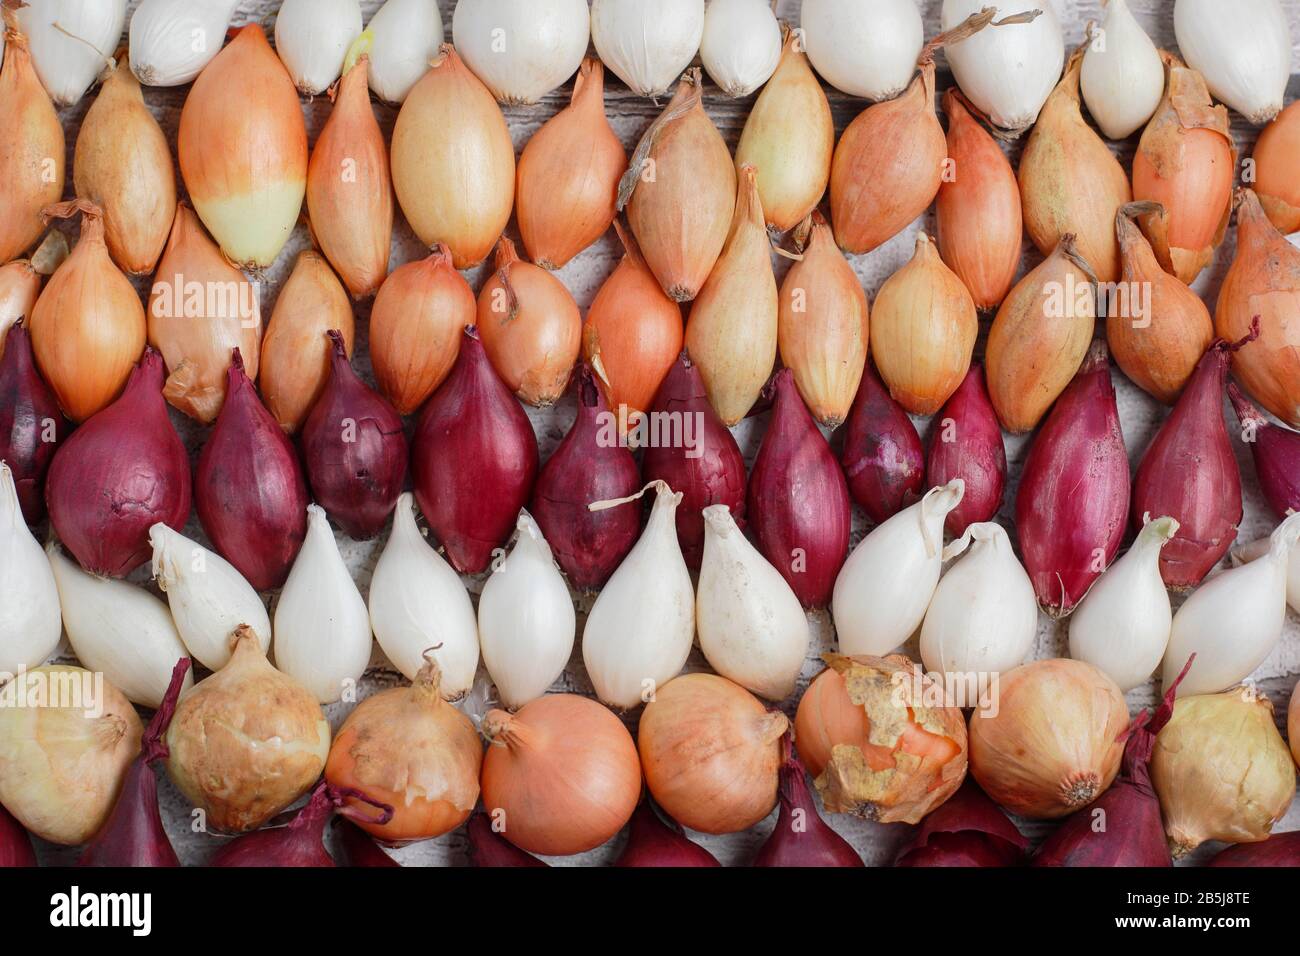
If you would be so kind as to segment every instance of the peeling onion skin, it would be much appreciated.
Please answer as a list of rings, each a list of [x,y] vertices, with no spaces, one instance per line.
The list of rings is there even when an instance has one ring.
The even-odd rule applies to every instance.
[[[902,847],[894,863],[896,867],[999,867],[1024,865],[1029,842],[1000,808],[969,777],[951,798],[924,818],[911,840]]]
[[[846,423],[839,459],[846,477],[848,489],[854,501],[863,508],[873,523],[880,524],[905,507],[920,499],[927,487],[924,453],[919,435],[907,412],[892,398],[872,365],[867,364]]]
[[[623,868],[668,867],[720,867],[718,860],[705,849],[687,838],[675,821],[663,821],[648,797],[643,797],[631,820],[627,843],[613,866]]]
[[[4,340],[5,347],[0,359],[0,458],[10,466],[23,515],[30,528],[36,526],[46,515],[44,490],[49,467],[61,441],[68,436],[68,427],[53,392],[37,371],[29,333],[23,325],[10,328]]]
[[[983,366],[973,364],[963,382],[932,422],[929,451],[926,460],[925,481],[917,488],[946,486],[952,479],[961,478],[965,488],[961,502],[948,515],[945,522],[948,533],[959,538],[970,524],[992,521],[1000,509],[1004,498],[1007,473],[1007,463],[1003,436],[985,384]]]

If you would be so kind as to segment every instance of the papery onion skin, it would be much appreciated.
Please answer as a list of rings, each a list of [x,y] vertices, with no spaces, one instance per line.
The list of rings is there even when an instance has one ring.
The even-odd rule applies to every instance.
[[[648,788],[658,805],[684,826],[706,833],[728,833],[742,831],[766,817],[776,804],[782,737],[790,723],[780,711],[770,711],[755,697],[739,685],[713,674],[695,673],[677,677],[657,689],[654,699],[647,704],[639,721],[638,746]]]
[[[0,869],[15,868],[29,868],[38,866],[38,862],[29,836],[26,831],[3,806],[0,806]]]
[[[624,868],[665,867],[717,867],[722,866],[712,854],[686,837],[675,821],[663,822],[649,797],[643,797],[632,817],[627,844],[613,866]]]
[[[67,425],[58,406],[56,397],[37,371],[29,334],[23,325],[15,325],[5,337],[5,348],[0,358],[0,459],[10,467],[23,516],[30,528],[36,526],[46,515],[44,490],[47,472],[59,444],[67,435]]]
[[[1296,166],[1296,158],[1300,153],[1300,105],[1293,103],[1264,128],[1255,144],[1253,156],[1256,176],[1254,188],[1263,209],[1274,226],[1286,236],[1300,229],[1300,170]]]
[[[1228,392],[1240,422],[1242,441],[1250,447],[1254,459],[1258,484],[1265,499],[1279,520],[1284,519],[1291,510],[1300,511],[1300,434],[1275,425],[1267,420],[1259,409],[1252,404],[1234,382],[1229,382]]]
[[[926,461],[924,487],[944,486],[957,477],[963,480],[965,489],[961,502],[948,515],[945,522],[948,533],[959,538],[970,524],[992,520],[1001,508],[1007,477],[1007,461],[1002,433],[986,387],[982,365],[972,365],[964,380],[932,423],[929,449]]]
[[[908,414],[890,395],[873,367],[867,365],[846,424],[839,460],[843,467],[850,496],[865,510],[871,522],[879,524],[920,498],[925,489],[925,460],[920,438]]]
[[[1212,857],[1205,865],[1211,867],[1300,867],[1300,831],[1290,831],[1273,835],[1259,843],[1247,843],[1231,846]]]
[[[999,807],[968,777],[954,795],[925,817],[912,839],[900,850],[894,865],[900,867],[995,867],[1023,865],[1029,842]]]
[[[779,772],[779,813],[775,828],[756,856],[752,865],[758,867],[864,867],[862,860],[851,844],[827,825],[818,813],[815,801],[805,779],[806,769],[792,753],[782,765]]]
[[[515,846],[507,840],[495,829],[496,825],[486,812],[478,811],[471,815],[467,828],[469,865],[476,867],[522,867],[529,868],[548,867],[549,865]]]

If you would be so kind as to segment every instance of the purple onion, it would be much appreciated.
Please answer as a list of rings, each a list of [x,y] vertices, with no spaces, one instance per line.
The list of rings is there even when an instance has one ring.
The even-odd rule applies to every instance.
[[[891,396],[872,364],[868,363],[845,425],[844,439],[840,457],[851,496],[865,511],[872,522],[879,524],[920,498],[925,489],[925,461],[921,440],[908,414]]]
[[[359,813],[348,805],[348,799],[358,800],[380,810],[380,815],[370,822],[383,825],[392,820],[393,807],[377,802],[353,788],[334,787],[322,781],[312,794],[308,802],[287,825],[263,829],[234,839],[219,850],[207,865],[214,867],[235,867],[314,868],[335,867],[336,863],[326,850],[323,842],[324,828],[336,810],[343,816]]]
[[[1002,810],[968,777],[960,789],[950,798],[924,818],[909,842],[902,847],[894,864],[900,867],[1004,867],[1024,864],[1028,842]]]
[[[1270,422],[1265,416],[1245,395],[1235,383],[1228,383],[1228,391],[1242,428],[1242,439],[1252,451],[1259,485],[1265,499],[1279,519],[1284,519],[1291,510],[1300,511],[1300,434]]]
[[[1262,842],[1233,845],[1218,853],[1205,865],[1213,867],[1300,867],[1300,830],[1272,835]]]
[[[45,516],[44,488],[47,472],[59,441],[66,435],[67,425],[53,392],[41,376],[34,361],[29,332],[20,324],[11,328],[4,340],[5,347],[0,362],[0,459],[8,464],[13,474],[21,509],[28,526],[36,526]]]
[[[964,380],[932,422],[925,487],[944,486],[954,478],[961,478],[966,487],[960,504],[947,515],[946,528],[954,537],[960,537],[970,524],[991,521],[1001,508],[1007,475],[1007,462],[1001,428],[987,390],[982,365],[972,365]]]
[[[399,863],[381,849],[371,836],[355,824],[343,817],[337,817],[335,821],[337,834],[347,865],[354,868],[383,868],[402,867]]]
[[[493,829],[490,819],[485,812],[477,811],[471,815],[467,827],[470,865],[476,867],[549,867],[547,863],[516,847]]]
[[[778,818],[774,829],[759,851],[753,863],[757,867],[863,867],[864,863],[854,848],[822,819],[805,778],[805,768],[791,752],[787,738],[784,744],[786,758],[779,771],[778,804]]]
[[[626,868],[679,867],[717,867],[721,865],[713,855],[686,837],[674,820],[665,823],[653,806],[650,798],[645,796],[631,817],[628,842],[613,866]]]
[[[38,865],[29,834],[22,825],[0,804],[0,869],[9,868],[25,868],[34,867]]]

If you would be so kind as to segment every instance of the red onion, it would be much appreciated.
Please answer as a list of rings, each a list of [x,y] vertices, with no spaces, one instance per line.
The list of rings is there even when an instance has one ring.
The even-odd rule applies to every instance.
[[[331,341],[331,375],[306,420],[302,432],[303,459],[313,497],[351,538],[364,541],[377,535],[392,512],[404,485],[409,454],[400,416],[388,402],[361,381],[350,364],[342,332],[333,329],[327,333]]]
[[[1259,485],[1266,501],[1280,519],[1285,518],[1290,510],[1300,511],[1300,432],[1295,432],[1268,421],[1264,414],[1249,400],[1235,383],[1228,383],[1228,391],[1242,428],[1242,439],[1252,451]]]
[[[618,433],[609,428],[608,408],[589,369],[583,365],[577,378],[578,408],[576,422],[539,473],[530,508],[559,565],[577,590],[594,590],[602,586],[632,548],[640,532],[640,509],[631,505],[591,513],[587,506],[593,502],[631,497],[642,485],[632,452],[607,438]]]
[[[1223,411],[1223,394],[1234,345],[1218,339],[1200,360],[1186,386],[1138,466],[1133,487],[1133,523],[1138,530],[1145,524],[1144,516],[1169,516],[1180,522],[1176,535],[1160,550],[1160,573],[1167,587],[1184,589],[1196,586],[1227,551],[1235,539],[1243,513],[1240,474],[1226,428]]]
[[[202,526],[218,552],[231,563],[258,591],[282,586],[306,536],[308,493],[299,459],[284,431],[261,402],[244,370],[242,358],[237,347],[227,374],[227,396],[210,435],[199,457],[195,476],[197,512]]]
[[[45,516],[44,490],[47,471],[60,440],[65,436],[67,426],[52,390],[40,375],[35,364],[28,330],[21,324],[12,326],[4,340],[5,347],[0,362],[0,459],[8,464],[13,474],[21,509],[28,526],[36,526]]]
[[[38,863],[28,833],[4,807],[0,805],[0,869],[37,867]]]
[[[664,822],[647,795],[641,801],[631,819],[627,844],[614,865],[618,867],[717,867],[721,865],[713,855],[686,837],[675,821]]]
[[[901,850],[894,864],[900,867],[1001,867],[1022,865],[1029,842],[999,807],[969,777],[952,797],[923,819],[910,841]]]
[[[805,769],[791,751],[787,737],[784,745],[785,759],[779,771],[778,798],[778,818],[774,829],[759,851],[753,863],[757,867],[863,867],[864,863],[854,848],[822,820],[805,778]]]
[[[701,375],[689,356],[683,353],[669,371],[658,391],[650,419],[659,422],[661,435],[668,428],[690,428],[690,448],[685,441],[653,442],[645,448],[642,460],[643,481],[662,480],[683,496],[676,513],[678,540],[687,565],[698,572],[703,554],[704,531],[703,508],[715,504],[727,504],[739,528],[745,525],[746,470],[743,457],[733,435],[717,415],[708,400]]]
[[[844,475],[796,389],[792,372],[787,368],[779,371],[771,388],[774,398],[772,417],[754,465],[749,484],[747,510],[760,550],[785,578],[805,607],[823,607],[829,602],[837,575],[847,556],[852,511]]]
[[[158,804],[158,782],[154,765],[169,758],[169,751],[165,739],[187,673],[191,665],[190,658],[182,658],[175,665],[168,690],[144,733],[139,754],[130,765],[112,811],[101,829],[87,845],[77,864],[84,867],[179,867],[180,862],[163,826]]]
[[[1272,835],[1262,842],[1233,845],[1218,853],[1206,865],[1212,867],[1300,867],[1300,831],[1291,831]]]
[[[124,577],[152,557],[149,527],[161,521],[179,532],[189,518],[192,496],[189,456],[170,420],[162,393],[165,371],[160,353],[147,347],[118,399],[85,422],[61,445],[50,466],[46,487],[46,500],[52,525],[59,538],[87,571],[101,576]]]
[[[494,830],[487,814],[479,810],[471,816],[467,826],[470,865],[477,867],[548,867],[549,865],[515,846]]]
[[[868,362],[846,423],[843,446],[840,456],[850,494],[874,523],[882,523],[904,507],[919,499],[924,490],[925,464],[922,444],[915,427],[904,409],[892,398],[872,364]]]
[[[467,328],[452,372],[425,405],[411,446],[415,496],[421,510],[456,571],[477,574],[487,569],[494,549],[500,547],[514,529],[520,510],[526,505],[537,474],[539,454],[533,427],[519,402],[493,370],[474,326]]]
[[[991,521],[1001,507],[1007,474],[1007,463],[1001,428],[987,390],[982,365],[972,365],[965,378],[932,423],[925,486],[934,487],[945,485],[954,478],[961,478],[966,486],[960,505],[947,515],[946,528],[954,537],[960,537],[970,524]]]
[[[1024,562],[1041,604],[1057,617],[1069,613],[1115,556],[1123,538],[1129,506],[1129,468],[1104,341],[1095,342],[1072,382],[1058,399],[1030,447],[1016,498],[1016,525]]]
[[[353,823],[342,817],[335,818],[337,832],[347,866],[355,868],[381,868],[402,867],[399,863],[381,849],[371,836]]]

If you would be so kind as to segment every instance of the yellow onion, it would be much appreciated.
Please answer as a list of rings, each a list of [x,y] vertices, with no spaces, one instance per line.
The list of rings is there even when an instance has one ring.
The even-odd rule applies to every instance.
[[[965,777],[967,765],[967,731],[960,708],[943,706],[943,691],[910,659],[902,655],[848,657],[830,653],[824,656],[829,667],[811,682],[800,702],[794,725],[797,747],[829,812],[850,812],[878,822],[916,823],[956,792]]]
[[[269,665],[256,633],[243,624],[234,632],[232,657],[222,669],[194,686],[181,697],[166,737],[169,775],[184,795],[205,814],[208,829],[227,832],[244,832],[256,829],[307,792],[322,774],[330,747],[330,728],[314,695],[291,678]]]
[[[1020,159],[1019,178],[1024,224],[1032,241],[1045,256],[1052,251],[1066,234],[1074,235],[1078,252],[1091,265],[1098,280],[1109,283],[1118,280],[1120,267],[1114,224],[1117,211],[1132,198],[1127,175],[1107,145],[1082,117],[1079,87],[1083,48],[1072,54],[1062,78],[1041,111]]]
[[[929,237],[923,231],[917,236],[914,257],[883,284],[877,295],[870,328],[871,350],[877,367],[893,398],[912,414],[929,415],[939,410],[961,383],[967,374],[979,328],[975,303],[963,282],[943,261]]]
[[[76,194],[97,204],[103,209],[108,250],[116,264],[129,275],[142,275],[153,271],[167,239],[176,206],[175,181],[170,150],[162,129],[145,104],[139,83],[124,63],[113,67],[86,115],[76,141],[73,170]]]
[[[772,372],[777,350],[778,292],[772,269],[771,252],[753,166],[741,168],[732,228],[721,256],[693,304],[685,332],[685,347],[701,373],[711,405],[728,427],[736,424],[749,412]]]
[[[3,356],[4,342],[8,331],[16,322],[29,320],[40,292],[42,278],[29,260],[14,260],[0,267],[0,356]]]
[[[261,344],[259,386],[266,406],[286,433],[293,434],[300,428],[330,377],[331,344],[327,334],[330,330],[340,330],[348,357],[352,354],[354,339],[354,316],[347,293],[323,256],[310,249],[299,254],[291,273],[281,289]]]
[[[62,198],[65,176],[65,142],[62,124],[49,97],[34,70],[26,36],[18,30],[16,9],[7,4],[4,9],[5,39],[3,68],[0,72],[0,128],[6,131],[0,139],[0,251],[0,262],[8,262],[33,246],[44,231],[43,210]]]
[[[481,289],[477,306],[477,323],[483,346],[498,375],[521,400],[536,406],[549,406],[559,399],[566,388],[581,345],[582,323],[577,305],[561,281],[541,267],[520,259],[512,241],[502,236],[496,252],[494,272]]]
[[[866,294],[855,272],[835,245],[832,231],[820,212],[813,211],[809,239],[801,258],[792,265],[780,288],[778,323],[778,344],[782,363],[791,369],[799,392],[815,418],[822,424],[833,429],[846,419],[862,378],[868,350],[869,334],[869,312]]]
[[[1000,307],[989,332],[985,355],[986,376],[991,400],[1003,427],[1014,434],[1032,430],[1072,379],[1086,356],[1095,328],[1096,306],[1095,276],[1088,261],[1078,252],[1072,235],[1064,236],[1049,256],[1015,285]]]
[[[615,227],[626,254],[596,294],[583,327],[582,356],[592,370],[608,407],[617,415],[626,410],[619,420],[633,426],[649,410],[661,383],[681,353],[684,333],[680,306],[666,295],[642,258],[634,240],[615,219]]]
[[[375,294],[387,275],[393,224],[393,194],[386,143],[369,101],[368,78],[369,58],[363,54],[344,74],[334,93],[334,105],[311,154],[306,181],[306,199],[313,237],[352,295],[359,298]]]
[[[1111,784],[1119,770],[1129,718],[1122,692],[1111,678],[1089,663],[1067,659],[1044,659],[1021,665],[1001,674],[990,694],[996,696],[996,706],[977,707],[971,715],[969,734],[971,774],[989,796],[1010,811],[1033,819],[1051,819],[1065,816],[1095,800]]]
[[[729,235],[735,206],[737,178],[731,155],[721,135],[703,109],[701,69],[695,68],[685,73],[670,103],[642,137],[620,184],[618,209],[626,208],[629,223],[645,260],[669,297],[678,302],[694,299],[716,264]]]
[[[106,247],[102,214],[97,205],[81,199],[51,206],[46,212],[50,218],[66,218],[82,213],[81,235],[71,254],[51,276],[32,311],[30,326],[33,349],[41,372],[55,392],[63,412],[75,422],[82,422],[112,402],[120,393],[145,346],[146,328],[144,308],[134,287],[112,262]]]
[[[1263,129],[1256,143],[1253,154],[1255,179],[1253,187],[1270,221],[1284,234],[1290,234],[1300,230],[1300,101],[1290,105]]]
[[[1259,336],[1233,354],[1233,374],[1262,406],[1292,427],[1300,427],[1300,341],[1296,334],[1296,317],[1300,312],[1300,249],[1296,249],[1268,220],[1254,191],[1244,188],[1237,196],[1237,248],[1235,257],[1221,287],[1214,315],[1217,336],[1236,343],[1249,335],[1256,320],[1260,323]]]
[[[764,86],[747,119],[736,150],[736,166],[753,165],[758,169],[758,190],[768,225],[782,233],[803,222],[821,199],[828,184],[834,144],[834,125],[828,99],[807,61],[799,33],[787,30],[778,67]]]
[[[1174,404],[1198,363],[1215,338],[1211,316],[1203,301],[1180,280],[1163,269],[1152,247],[1131,217],[1147,212],[1155,212],[1159,204],[1135,202],[1122,207],[1116,219],[1122,269],[1117,302],[1111,304],[1105,325],[1109,348],[1121,370],[1138,386],[1165,404]]]
[[[1158,796],[1171,851],[1178,859],[1209,839],[1241,844],[1264,841],[1290,807],[1295,793],[1295,763],[1275,725],[1271,701],[1251,688],[1240,687],[1218,694],[1177,698],[1172,717],[1158,735],[1150,764],[1152,782]]]
[[[1189,285],[1211,260],[1225,233],[1231,213],[1236,152],[1225,106],[1212,104],[1203,75],[1183,65],[1176,57],[1166,53],[1167,80],[1164,97],[1142,135],[1132,166],[1133,199],[1158,202],[1163,209],[1143,215],[1142,226],[1163,268]]]
[[[130,702],[100,675],[77,667],[50,665],[29,670],[0,687],[0,802],[29,832],[52,843],[73,846],[86,842],[101,828],[114,807],[126,773],[140,749],[143,727]]]
[[[464,328],[476,324],[476,297],[463,277],[455,270],[451,251],[441,243],[427,258],[401,266],[388,276],[375,298],[369,322],[369,349],[376,381],[383,394],[403,416],[419,408],[447,376],[456,361]]]
[[[1288,705],[1287,720],[1287,737],[1294,760],[1300,766],[1300,681],[1294,689]]]
[[[178,136],[178,157],[183,180],[196,211],[224,252],[235,263],[258,271],[271,266],[297,222],[305,193],[308,161],[306,128],[294,83],[267,41],[260,24],[245,25],[199,75],[190,90],[182,110]]]
[[[978,310],[996,309],[1012,286],[1020,261],[1023,228],[1019,187],[1015,175],[1000,146],[974,118],[954,86],[944,95],[943,108],[948,117],[947,150],[951,175],[945,177],[936,200],[937,241],[942,258],[969,290]]]
[[[205,424],[214,421],[225,399],[227,371],[231,364],[232,349],[239,347],[248,379],[257,380],[261,324],[257,287],[226,259],[205,232],[193,209],[181,202],[177,207],[172,230],[158,267],[149,300],[148,325],[149,342],[162,353],[169,374],[163,393],[169,404]]]
[[[608,122],[603,104],[603,65],[594,58],[585,59],[576,77],[570,105],[548,120],[529,140],[519,159],[516,189],[516,214],[524,246],[530,258],[544,269],[558,269],[605,234],[615,217],[619,181],[627,166],[627,154]]]
[[[415,234],[430,248],[443,244],[451,249],[457,269],[478,264],[489,254],[508,222],[514,201],[515,157],[509,129],[494,96],[467,67],[450,44],[443,44],[431,67],[409,93],[398,114],[391,141],[392,175],[398,201]]]

